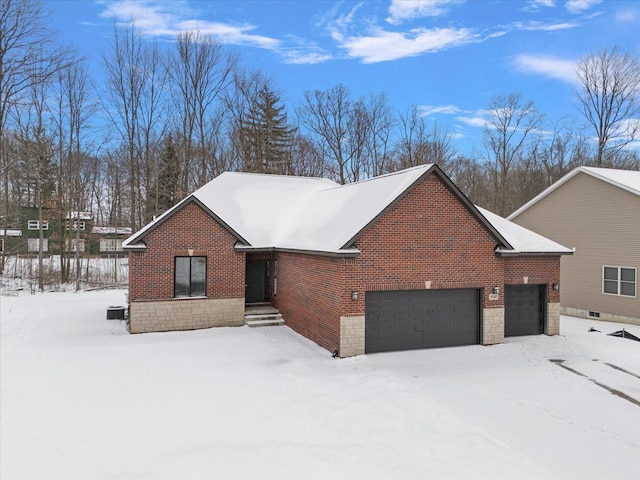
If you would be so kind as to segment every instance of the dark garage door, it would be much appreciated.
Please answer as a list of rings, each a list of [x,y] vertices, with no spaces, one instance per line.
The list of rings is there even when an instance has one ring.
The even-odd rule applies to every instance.
[[[365,300],[365,353],[425,348],[442,347],[478,344],[480,335],[479,320],[479,291],[472,289],[448,289],[444,290],[424,290],[367,292]]]
[[[505,285],[505,336],[537,335],[543,333],[544,324],[545,290],[545,285]]]

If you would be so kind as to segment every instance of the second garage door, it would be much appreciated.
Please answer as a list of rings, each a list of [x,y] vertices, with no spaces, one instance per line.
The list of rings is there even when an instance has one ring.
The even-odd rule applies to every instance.
[[[505,285],[505,337],[542,334],[544,326],[545,292],[545,285],[529,285],[522,284],[518,285]]]
[[[480,339],[479,290],[473,289],[448,289],[440,290],[389,291],[367,292],[365,302],[365,353],[425,348],[456,346],[478,344]]]

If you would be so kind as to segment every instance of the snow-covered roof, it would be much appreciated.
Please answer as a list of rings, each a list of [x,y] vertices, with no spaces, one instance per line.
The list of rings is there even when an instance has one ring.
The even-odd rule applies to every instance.
[[[441,172],[436,165],[423,165],[345,185],[340,185],[330,180],[317,178],[225,172],[189,196],[125,241],[123,247],[132,250],[146,248],[142,242],[145,235],[188,202],[195,200],[235,235],[239,242],[236,248],[240,250],[271,249],[290,250],[352,255],[359,253],[353,243],[363,230],[424,176],[434,170]],[[514,238],[524,237],[517,248],[499,231],[505,224],[488,220],[485,224],[505,250],[514,254],[548,252],[565,253],[565,248],[553,242],[543,245],[547,249],[538,250],[538,244],[529,241],[532,235],[543,238],[521,227],[513,226],[508,230]],[[482,223],[485,219],[460,192],[460,197]],[[529,242],[534,250],[526,250]]]
[[[549,253],[558,254],[573,254],[572,250],[556,242],[523,227],[480,207],[476,206],[480,212],[505,238],[511,245],[513,249],[498,248],[496,252],[506,254],[545,254]]]
[[[0,236],[10,236],[17,237],[22,236],[22,231],[19,229],[8,229],[7,228],[6,233],[4,229],[0,229]]]
[[[640,171],[581,166],[574,169],[511,214],[507,218],[510,220],[519,215],[575,176],[580,173],[584,173],[592,177],[603,181],[634,194],[640,196]]]
[[[67,212],[66,219],[70,219],[91,220],[93,217],[91,212],[71,211],[72,212]]]
[[[92,234],[100,234],[105,235],[109,234],[114,235],[131,235],[132,231],[131,227],[123,227],[101,226],[94,226],[92,229]]]

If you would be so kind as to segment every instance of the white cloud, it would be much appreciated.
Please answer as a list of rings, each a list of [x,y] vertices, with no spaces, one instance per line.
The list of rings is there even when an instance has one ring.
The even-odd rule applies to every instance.
[[[280,40],[252,33],[257,28],[249,24],[229,24],[196,19],[197,13],[188,7],[185,2],[162,2],[146,0],[139,1],[131,0],[118,0],[101,3],[106,7],[99,15],[105,18],[113,18],[116,22],[128,24],[132,20],[143,35],[152,36],[174,36],[182,32],[192,30],[198,30],[203,34],[212,36],[222,43],[250,46],[272,50],[277,50],[281,44]]]
[[[286,64],[314,64],[323,63],[332,59],[333,57],[330,53],[318,48],[285,48],[280,52],[283,57]]]
[[[632,23],[640,19],[640,9],[634,9],[628,8],[628,9],[617,11],[615,15],[616,21],[623,23]]]
[[[434,17],[442,15],[448,11],[447,7],[455,4],[462,3],[462,0],[391,0],[389,11],[390,16],[386,19],[390,24],[397,25],[407,20],[424,17]]]
[[[486,126],[487,122],[485,117],[481,115],[475,115],[473,116],[462,116],[456,117],[456,121],[457,120],[465,124],[465,125],[477,128],[482,128]]]
[[[565,4],[565,8],[571,13],[578,14],[582,13],[590,9],[591,7],[601,3],[602,0],[568,0]]]
[[[529,31],[552,31],[563,30],[577,27],[579,25],[571,22],[551,23],[546,23],[534,21],[525,23],[521,22],[515,22],[513,25],[514,28],[518,30]]]
[[[247,24],[235,25],[198,20],[186,20],[177,23],[174,32],[177,33],[181,31],[192,31],[196,30],[203,34],[212,36],[223,43],[238,45],[245,45],[274,50],[279,47],[281,42],[279,40],[264,36],[252,34],[251,31],[255,30],[255,26]]]
[[[420,116],[426,116],[438,114],[447,114],[451,115],[460,113],[460,109],[454,105],[444,105],[438,106],[422,105],[417,107],[420,113]]]
[[[556,1],[554,0],[529,0],[529,5],[534,8],[536,8],[536,9],[541,7],[552,8],[556,6]]]
[[[477,41],[478,37],[468,29],[438,28],[430,29],[421,28],[411,30],[407,33],[386,31],[381,29],[375,29],[370,35],[346,37],[339,33],[334,34],[334,39],[338,41],[341,47],[345,49],[351,58],[359,58],[365,63],[373,63],[394,60],[402,58],[431,52],[435,52]]]
[[[575,72],[575,61],[561,59],[547,56],[529,55],[524,54],[516,56],[513,62],[515,66],[521,71],[527,73],[539,74],[548,77],[558,79],[571,84],[577,83],[577,78]]]

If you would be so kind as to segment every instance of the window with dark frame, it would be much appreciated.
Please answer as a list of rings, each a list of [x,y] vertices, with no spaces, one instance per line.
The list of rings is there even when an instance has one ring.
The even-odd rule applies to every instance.
[[[195,256],[191,257],[175,257],[174,276],[174,297],[195,297],[206,296],[206,257],[202,256]]]
[[[637,281],[637,268],[631,267],[603,266],[603,293],[613,295],[635,297],[636,295]]]

